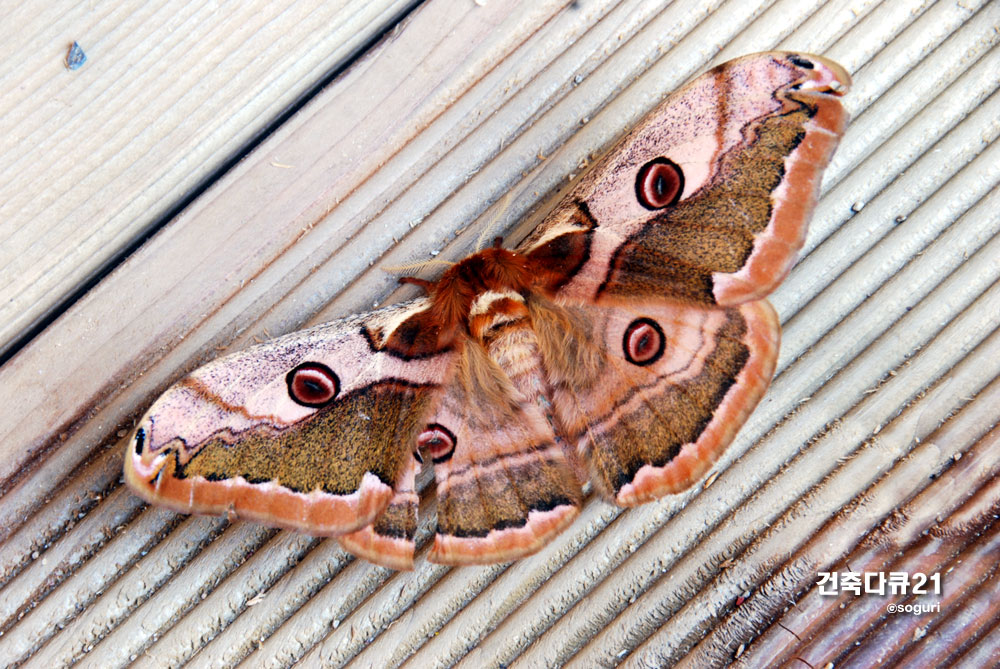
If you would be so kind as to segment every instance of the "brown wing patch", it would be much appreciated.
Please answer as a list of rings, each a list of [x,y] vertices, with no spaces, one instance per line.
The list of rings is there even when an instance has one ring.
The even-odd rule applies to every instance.
[[[394,495],[387,506],[372,524],[355,532],[337,537],[341,547],[357,556],[379,565],[398,570],[411,570],[413,566],[419,499],[415,490],[415,478],[420,465],[411,453],[394,488]]]
[[[620,504],[631,505],[685,489],[697,480],[710,466],[733,437],[766,388],[774,369],[779,333],[774,313],[764,301],[737,308],[712,309],[662,302],[624,308],[576,308],[576,322],[589,323],[590,327],[575,337],[586,346],[604,352],[605,360],[596,368],[590,385],[572,381],[577,371],[566,366],[545,336],[540,338],[553,393],[557,419],[566,437],[587,458],[593,482],[606,496]],[[641,345],[640,350],[654,352],[638,360],[629,355],[627,331],[634,323],[655,322],[666,341],[662,347]],[[657,329],[637,330],[654,337]]]
[[[621,503],[632,500],[620,497],[622,488],[633,481],[638,471],[647,466],[662,468],[676,459],[684,445],[697,441],[749,359],[749,350],[742,340],[746,332],[745,324],[737,313],[728,313],[722,323],[702,323],[704,337],[696,355],[704,355],[700,371],[677,383],[655,383],[637,389],[636,396],[643,397],[636,410],[617,412],[613,406],[605,415],[606,420],[599,429],[591,427],[589,457],[593,473],[600,479],[595,483]]]
[[[278,430],[266,425],[256,426],[238,434],[223,433],[204,443],[186,458],[182,450],[175,451],[176,464],[175,475],[179,478],[200,476],[208,480],[224,480],[239,476],[251,483],[274,482],[294,492],[306,493],[318,490],[335,495],[348,495],[357,490],[364,472],[370,472],[388,485],[394,485],[407,453],[396,444],[411,443],[422,425],[421,417],[428,412],[431,389],[388,380],[355,391],[320,409],[291,428]]]
[[[590,258],[593,232],[597,225],[586,204],[581,201],[571,201],[564,205],[551,216],[545,227],[539,229],[540,234],[528,238],[518,247],[525,250],[527,259],[538,286],[546,291],[556,291],[570,281]]]
[[[562,506],[577,506],[580,500],[571,485],[567,491],[564,484],[572,484],[572,478],[564,475],[565,457],[561,450],[552,442],[530,445],[521,442],[516,452],[496,455],[480,461],[468,457],[464,463],[447,467],[446,477],[447,489],[440,495],[438,533],[460,538],[485,538],[491,533],[525,526],[532,511],[547,512]]]
[[[390,321],[365,322],[360,324],[360,333],[368,343],[373,352],[383,352],[403,360],[413,360],[431,357],[451,351],[451,334],[442,332],[442,325],[432,309],[431,300],[419,300],[420,308],[413,308],[401,319]]]
[[[562,448],[556,443],[551,431],[536,412],[528,409],[513,416],[515,422],[485,430],[458,429],[455,455],[450,461],[435,465],[438,501],[438,525],[430,560],[446,564],[481,564],[513,559],[536,552],[553,536],[564,529],[578,513],[582,495],[578,483]],[[445,414],[436,420],[450,422]]]
[[[204,441],[190,446],[178,437],[155,452],[128,459],[126,471],[130,484],[147,499],[182,511],[217,514],[224,513],[320,535],[348,533],[372,522],[389,502],[408,453],[401,445],[412,443],[430,406],[433,388],[389,381],[358,389],[292,425],[279,428],[261,421],[240,432],[225,428]],[[139,428],[156,434],[155,414]]]
[[[768,118],[751,130],[755,141],[738,146],[723,157],[712,181],[707,187],[652,219],[618,248],[611,260],[600,295],[638,296],[667,294],[707,304],[715,304],[713,274],[734,273],[742,268],[753,251],[756,237],[766,229],[772,217],[772,195],[784,178],[784,160],[805,138],[804,126],[816,109],[803,108],[792,113]]]

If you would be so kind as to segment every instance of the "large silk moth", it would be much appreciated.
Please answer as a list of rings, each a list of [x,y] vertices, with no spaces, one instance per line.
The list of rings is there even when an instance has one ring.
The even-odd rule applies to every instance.
[[[841,66],[818,56],[778,52],[746,56],[714,68],[669,97],[586,173],[536,229],[511,251],[497,243],[452,265],[435,281],[407,279],[423,288],[427,296],[290,334],[209,363],[172,386],[138,423],[125,458],[125,480],[145,500],[179,511],[229,515],[321,536],[336,536],[344,549],[379,564],[402,570],[413,566],[418,503],[415,478],[423,462],[433,462],[438,526],[427,559],[445,564],[481,564],[528,556],[568,526],[579,512],[587,481],[610,502],[628,507],[686,489],[706,474],[770,384],[781,330],[766,296],[787,275],[801,247],[824,169],[848,117],[839,100],[851,82]]]

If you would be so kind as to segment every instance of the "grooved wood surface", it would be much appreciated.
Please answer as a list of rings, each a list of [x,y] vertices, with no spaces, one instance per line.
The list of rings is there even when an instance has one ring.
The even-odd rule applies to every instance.
[[[0,328],[7,343],[151,223],[367,38],[391,26],[388,34],[0,367],[0,658],[19,666],[463,666],[772,666],[805,661],[814,666],[987,666],[1000,658],[996,510],[999,506],[1000,322],[1000,4],[983,0],[698,1],[425,1],[396,26],[403,3],[271,3],[266,10],[231,3],[74,5],[40,16],[5,11],[18,28],[3,45],[0,186]],[[537,556],[508,565],[450,569],[425,561],[434,503],[424,495],[416,570],[398,574],[354,559],[328,541],[217,518],[186,517],[146,506],[122,487],[120,466],[128,430],[158,394],[185,372],[226,350],[413,294],[387,268],[469,254],[484,230],[518,241],[580,167],[685,80],[730,57],[776,47],[821,53],[845,65],[856,83],[844,102],[854,117],[829,169],[801,261],[771,299],[784,323],[782,350],[773,386],[706,482],[683,494],[623,512],[591,495],[576,523]],[[889,615],[885,595],[818,595],[818,571],[942,572],[945,587],[936,613]],[[89,55],[84,67],[69,72],[60,61],[75,38]]]
[[[0,278],[0,354],[72,291],[102,268],[114,254],[145,233],[184,196],[207,180],[223,161],[260,132],[279,113],[394,22],[414,0],[377,0],[373,2],[282,0],[275,2],[222,3],[179,0],[111,2],[4,3],[0,60]],[[66,68],[67,51],[76,41],[88,59],[76,70]]]

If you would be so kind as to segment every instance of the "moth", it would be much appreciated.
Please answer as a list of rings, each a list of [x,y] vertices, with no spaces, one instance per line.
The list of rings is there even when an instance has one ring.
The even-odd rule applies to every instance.
[[[823,171],[848,119],[839,99],[851,84],[843,67],[817,55],[777,52],[745,56],[716,67],[675,92],[583,175],[538,227],[512,250],[497,243],[454,264],[435,281],[407,278],[427,293],[420,298],[293,333],[210,362],[168,389],[137,424],[123,463],[127,484],[145,500],[180,512],[229,515],[319,536],[335,536],[346,551],[392,569],[413,568],[418,502],[414,479],[427,458],[434,466],[437,524],[428,560],[455,565],[505,561],[531,554],[568,526],[580,510],[587,481],[611,503],[628,507],[687,489],[703,476],[727,446],[765,391],[774,372],[780,336],[779,319],[765,298],[788,273],[803,242]]]

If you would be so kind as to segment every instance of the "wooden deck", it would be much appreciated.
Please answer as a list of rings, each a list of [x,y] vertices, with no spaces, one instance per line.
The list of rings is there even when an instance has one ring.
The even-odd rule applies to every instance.
[[[871,661],[986,666],[1000,658],[999,538],[993,519],[1000,502],[1000,281],[1000,4],[986,0],[820,1],[464,0],[232,3],[126,1],[116,4],[59,2],[6,15],[0,62],[0,434],[0,659],[22,666],[413,666],[768,666],[800,658],[815,666]],[[826,54],[850,70],[856,85],[844,102],[854,118],[828,172],[802,260],[772,299],[785,327],[775,383],[705,486],[624,513],[591,496],[576,524],[538,555],[506,566],[450,569],[423,560],[432,520],[422,518],[417,570],[399,574],[352,559],[331,542],[215,518],[187,517],[148,507],[122,487],[121,466],[128,431],[158,394],[185,372],[226,350],[411,295],[385,267],[465,256],[488,225],[518,240],[582,165],[683,81],[730,57],[776,47]],[[890,616],[879,596],[818,597],[817,571],[943,572],[940,613]],[[63,60],[75,40],[88,58],[72,71]]]

